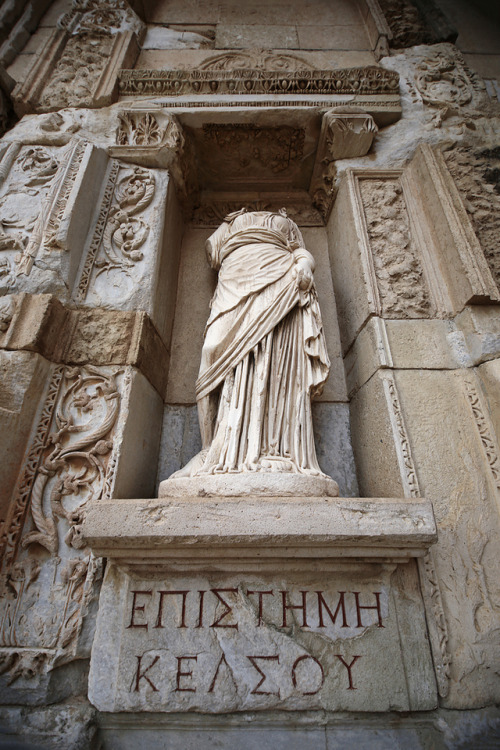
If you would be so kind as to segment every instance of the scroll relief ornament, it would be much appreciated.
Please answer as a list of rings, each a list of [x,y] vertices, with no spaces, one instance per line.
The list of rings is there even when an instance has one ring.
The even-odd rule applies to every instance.
[[[114,269],[129,275],[134,266],[144,258],[143,247],[149,233],[149,226],[143,219],[138,217],[150,204],[153,199],[155,188],[154,173],[139,167],[131,168],[122,167],[118,162],[113,161],[111,166],[100,212],[85,262],[76,295],[78,300],[83,301],[87,293],[91,280]]]
[[[467,114],[471,116],[484,115],[481,109],[487,99],[484,85],[478,76],[469,69],[461,55],[452,44],[440,44],[429,47],[421,47],[422,52],[414,55],[412,59],[417,55],[415,62],[414,83],[417,91],[425,105],[437,110],[432,120],[433,124],[439,128],[448,117],[455,115],[462,117]]]
[[[144,27],[138,16],[134,12],[126,0],[73,0],[73,8],[58,20],[58,26],[73,34],[113,35],[121,31],[132,30],[139,36]]]
[[[448,168],[454,179],[483,251],[493,277],[500,291],[500,251],[498,245],[498,239],[500,235],[500,146],[490,149],[477,149],[458,147],[444,151],[444,157]]]
[[[40,216],[59,167],[61,158],[57,151],[40,146],[23,146],[11,144],[18,154],[11,166],[7,166],[7,173],[0,188],[0,287],[4,292],[13,286],[18,265],[27,251],[40,224]]]
[[[109,484],[114,431],[120,407],[119,370],[108,371],[87,366],[83,368],[56,368],[44,411],[22,479],[14,499],[6,533],[0,595],[0,671],[9,673],[11,682],[22,676],[31,676],[74,658],[78,636],[101,564],[93,557],[82,541],[81,527],[89,501],[102,499]],[[34,554],[35,545],[44,549],[49,556]]]
[[[321,472],[316,455],[312,423],[311,398],[320,393],[328,375],[330,365],[313,276],[315,261],[305,247],[300,231],[283,208],[279,213],[241,210],[229,215],[207,241],[206,249],[210,265],[218,271],[218,281],[206,329],[196,390],[203,449],[185,467],[161,484],[160,495],[233,494],[338,496],[338,484]]]

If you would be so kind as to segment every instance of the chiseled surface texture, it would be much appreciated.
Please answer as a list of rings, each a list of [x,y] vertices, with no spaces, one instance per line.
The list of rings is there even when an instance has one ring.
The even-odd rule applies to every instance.
[[[104,711],[178,711],[195,710],[212,713],[279,708],[294,710],[324,709],[365,711],[427,709],[435,707],[436,698],[428,645],[417,634],[424,624],[417,591],[404,587],[404,578],[381,565],[355,572],[296,578],[273,576],[264,581],[257,576],[195,577],[162,575],[152,578],[129,576],[114,566],[109,566],[101,596],[100,609],[90,677],[90,702]],[[405,675],[405,667],[419,663],[418,674]]]
[[[147,748],[177,750],[219,743],[221,748],[415,748],[443,750],[497,747],[499,735],[499,606],[498,570],[500,459],[500,269],[499,232],[500,34],[498,9],[460,0],[158,0],[154,3],[105,0],[11,0],[0,7],[0,129],[8,128],[0,143],[0,686],[2,696],[0,745],[22,736],[33,743],[68,750]],[[252,211],[289,211],[316,263],[315,276],[331,369],[322,393],[311,405],[318,466],[339,483],[340,498],[295,499],[296,514],[283,501],[206,498],[199,508],[157,498],[159,484],[188,463],[201,448],[194,390],[216,276],[205,260],[204,242],[230,213],[245,207]],[[109,572],[99,601],[102,561],[92,556],[83,531],[88,520],[98,526]],[[113,713],[88,707],[88,666],[93,643],[92,696],[98,706],[124,708]],[[290,595],[285,627],[281,591]],[[258,522],[256,501],[269,504]],[[302,623],[304,591],[308,627]]]

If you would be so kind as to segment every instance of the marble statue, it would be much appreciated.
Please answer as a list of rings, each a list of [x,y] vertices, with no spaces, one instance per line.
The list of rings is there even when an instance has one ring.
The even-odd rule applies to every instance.
[[[313,274],[315,266],[314,258],[305,248],[300,230],[283,209],[278,213],[262,211],[250,212],[243,209],[226,217],[225,222],[207,239],[206,250],[210,264],[218,273],[218,281],[206,327],[196,391],[203,450],[171,478],[248,472],[287,473],[324,477],[317,461],[312,426],[311,399],[320,393],[329,373],[329,361]]]

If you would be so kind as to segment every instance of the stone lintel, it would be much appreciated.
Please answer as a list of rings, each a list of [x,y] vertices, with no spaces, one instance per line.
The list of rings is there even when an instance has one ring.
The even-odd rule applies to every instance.
[[[265,569],[269,566],[317,567],[318,563],[338,561],[343,559],[384,562],[404,562],[413,557],[421,557],[438,538],[431,503],[425,499],[351,498],[226,498],[217,500],[192,497],[183,499],[117,500],[95,503],[89,507],[83,529],[84,538],[95,554],[109,557],[135,567],[172,564],[177,569],[211,569],[220,570]]]

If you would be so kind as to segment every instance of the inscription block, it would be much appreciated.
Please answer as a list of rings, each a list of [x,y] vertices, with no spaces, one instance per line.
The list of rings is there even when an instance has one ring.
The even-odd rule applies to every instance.
[[[272,576],[224,574],[191,576],[169,573],[139,576],[112,563],[108,569],[101,595],[97,631],[92,654],[89,697],[95,706],[103,711],[213,712],[274,709],[359,711],[426,710],[436,705],[436,692],[419,593],[404,585],[405,571],[411,564],[399,566],[382,564],[340,565],[337,573]]]

